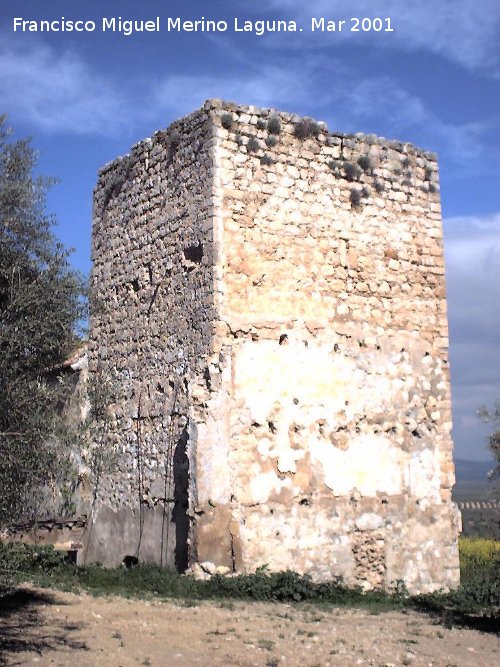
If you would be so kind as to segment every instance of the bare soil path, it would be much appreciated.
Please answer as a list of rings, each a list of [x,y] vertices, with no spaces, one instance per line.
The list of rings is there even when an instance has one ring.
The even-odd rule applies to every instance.
[[[349,666],[484,667],[500,666],[500,641],[498,636],[460,628],[446,629],[427,616],[415,613],[388,612],[375,615],[363,610],[349,609],[330,609],[282,604],[231,602],[202,602],[197,604],[178,602],[149,602],[119,598],[103,598],[42,590],[25,584],[0,611],[0,666],[25,665],[87,667],[187,667],[201,665],[205,667],[308,667]]]

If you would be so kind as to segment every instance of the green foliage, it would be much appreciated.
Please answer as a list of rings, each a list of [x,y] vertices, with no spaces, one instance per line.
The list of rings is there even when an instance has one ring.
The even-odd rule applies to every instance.
[[[173,147],[177,147],[179,144],[181,140],[181,135],[180,131],[176,130],[173,130],[170,135],[170,145]]]
[[[52,483],[66,474],[71,464],[68,450],[62,451],[61,446],[67,432],[61,412],[61,405],[66,393],[66,381],[56,369],[75,346],[75,327],[83,312],[84,283],[80,275],[70,268],[67,252],[56,240],[52,232],[54,221],[45,211],[45,195],[54,180],[32,175],[37,159],[29,139],[10,141],[11,131],[5,127],[5,117],[0,117],[0,526],[32,511],[27,498],[33,498],[33,490],[43,484]]]
[[[460,563],[462,572],[467,576],[473,570],[488,567],[496,562],[500,562],[500,542],[491,539],[477,538],[468,538],[460,537]]]
[[[48,572],[56,568],[63,568],[67,563],[66,557],[64,552],[58,551],[49,546],[34,546],[21,543],[4,543],[0,542],[0,571],[3,574],[15,574],[19,572]]]
[[[228,113],[224,113],[221,117],[221,124],[223,128],[228,130],[232,127],[233,121],[233,119],[232,114]]]
[[[319,136],[321,129],[319,125],[313,121],[309,119],[303,119],[295,125],[294,132],[295,136],[300,140],[304,140],[311,137],[316,138]]]
[[[367,155],[363,155],[358,158],[357,163],[362,170],[366,173],[371,174],[373,170],[373,164],[371,158]]]
[[[64,555],[55,551],[50,547],[29,546],[20,544],[0,544],[0,589],[28,579],[39,585],[74,590],[82,588],[96,595],[118,595],[143,598],[226,599],[293,602],[307,602],[339,606],[368,608],[371,613],[394,609],[410,608],[434,613],[446,623],[454,622],[476,626],[479,618],[494,623],[500,618],[500,543],[489,540],[461,540],[460,544],[462,584],[457,590],[410,597],[404,587],[400,583],[392,594],[379,591],[364,592],[357,588],[347,588],[339,578],[326,582],[315,582],[308,576],[289,571],[269,572],[266,567],[261,567],[253,574],[244,574],[233,577],[214,576],[207,581],[199,581],[190,576],[183,576],[160,567],[141,565],[131,568],[106,569],[99,565],[79,567],[67,562]]]
[[[273,164],[273,160],[272,159],[269,155],[265,154],[260,158],[260,163],[264,166],[269,166]]]
[[[269,119],[267,123],[267,128],[270,134],[273,135],[279,135],[281,131],[281,122],[278,116],[274,115],[269,118]]]
[[[418,608],[440,613],[450,621],[464,622],[469,617],[480,617],[494,619],[500,619],[500,545],[499,541],[471,538],[460,538],[460,552],[461,584],[459,588],[448,593],[437,592],[432,594],[416,596],[413,600],[413,604]]]
[[[250,154],[252,152],[256,152],[259,150],[260,146],[259,142],[255,137],[251,136],[248,141],[247,146],[247,150]]]
[[[343,165],[345,176],[348,181],[355,181],[359,180],[360,176],[361,176],[362,172],[361,168],[356,164],[346,161]]]
[[[361,190],[357,188],[353,188],[350,193],[350,200],[351,206],[355,208],[360,206],[361,202]]]
[[[266,145],[270,148],[274,147],[277,143],[278,141],[277,137],[274,135],[269,135],[266,139],[265,141]]]
[[[497,401],[492,409],[490,410],[483,406],[479,409],[478,414],[483,421],[492,425],[493,429],[492,433],[488,437],[488,446],[496,462],[496,466],[489,474],[490,479],[500,479],[500,401]]]
[[[139,565],[130,569],[124,568],[106,569],[99,565],[91,565],[79,567],[67,562],[63,555],[48,547],[39,547],[17,544],[0,544],[0,573],[11,575],[10,582],[28,579],[39,585],[57,587],[67,590],[85,589],[97,595],[121,595],[126,597],[208,599],[244,599],[248,600],[329,603],[341,606],[360,606],[378,610],[399,608],[404,599],[399,591],[392,595],[381,592],[363,592],[357,588],[351,589],[344,586],[339,579],[317,584],[308,576],[289,571],[271,573],[264,565],[253,574],[244,574],[232,577],[213,576],[210,580],[202,581],[156,566]]]

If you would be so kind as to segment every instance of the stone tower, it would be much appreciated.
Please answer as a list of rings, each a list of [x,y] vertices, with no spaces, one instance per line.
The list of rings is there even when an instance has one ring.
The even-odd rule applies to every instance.
[[[134,146],[130,154],[102,168],[95,194],[93,233],[94,310],[91,327],[90,374],[96,387],[109,387],[111,400],[101,420],[101,446],[112,462],[100,476],[85,557],[117,565],[126,555],[183,569],[203,560],[244,573],[266,564],[273,570],[290,569],[324,580],[340,575],[348,584],[388,588],[403,580],[411,593],[458,585],[458,514],[451,501],[453,477],[445,283],[436,156],[411,146],[364,135],[341,135],[316,122],[284,113],[210,100],[202,108]]]

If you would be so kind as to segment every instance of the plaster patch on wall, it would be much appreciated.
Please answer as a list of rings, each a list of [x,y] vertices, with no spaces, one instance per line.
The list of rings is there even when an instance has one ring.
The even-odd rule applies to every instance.
[[[362,435],[353,437],[347,450],[343,450],[327,445],[323,442],[315,439],[309,441],[312,462],[316,461],[322,466],[324,483],[337,496],[342,496],[347,494],[355,488],[364,496],[376,496],[378,492],[384,492],[391,495],[402,493],[403,489],[403,462],[405,454],[392,446],[390,440],[386,437],[374,435]]]
[[[409,487],[411,495],[420,499],[425,498],[432,499],[433,502],[440,503],[441,501],[440,491],[441,479],[440,480],[441,473],[439,451],[426,449],[412,454],[409,464]]]
[[[394,403],[397,393],[404,404],[408,401],[403,382],[372,375],[355,360],[335,351],[334,346],[290,341],[288,345],[281,345],[271,339],[255,342],[247,341],[236,347],[233,379],[235,399],[244,401],[248,414],[248,421],[258,424],[273,423],[273,433],[259,440],[257,450],[263,459],[276,458],[279,473],[296,473],[296,463],[310,451],[312,464],[321,467],[323,483],[337,495],[342,496],[357,488],[363,495],[374,496],[379,492],[394,494],[402,493],[404,486],[404,470],[408,468],[408,456],[394,445],[384,434],[366,433],[350,433],[346,447],[335,446],[334,431],[341,423],[376,413],[383,413]],[[414,473],[415,482],[423,489],[426,477],[422,480]],[[298,437],[293,437],[293,431],[299,431]],[[318,424],[323,424],[323,433],[318,428]],[[329,431],[331,438],[325,436]]]

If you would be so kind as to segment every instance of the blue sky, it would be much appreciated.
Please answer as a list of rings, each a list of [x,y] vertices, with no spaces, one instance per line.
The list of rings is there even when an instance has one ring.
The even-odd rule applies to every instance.
[[[500,41],[500,3],[496,0],[302,0],[270,0],[266,3],[144,0],[45,0],[2,0],[0,11],[0,111],[7,112],[17,136],[31,135],[40,155],[40,171],[62,181],[49,195],[49,206],[59,220],[57,232],[64,243],[75,248],[73,263],[87,273],[90,266],[91,199],[98,168],[153,132],[200,105],[208,97],[219,97],[243,103],[270,106],[324,120],[336,131],[373,133],[410,142],[439,153],[449,302],[450,348],[456,456],[473,459],[488,459],[484,428],[475,415],[478,405],[500,398]],[[228,20],[229,28],[225,33],[140,33],[129,36],[99,30],[103,16],[148,20],[159,16],[163,26],[170,17]],[[50,20],[62,18],[95,20],[99,29],[92,33],[57,33],[13,32],[13,18]],[[295,20],[304,31],[258,35],[233,32],[234,20]],[[394,32],[349,32],[351,17],[390,17]],[[347,21],[341,33],[310,32],[311,16]]]

